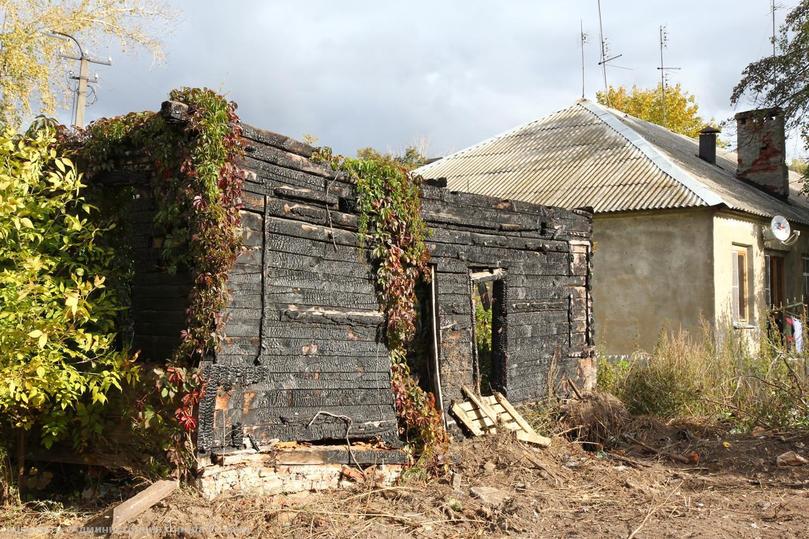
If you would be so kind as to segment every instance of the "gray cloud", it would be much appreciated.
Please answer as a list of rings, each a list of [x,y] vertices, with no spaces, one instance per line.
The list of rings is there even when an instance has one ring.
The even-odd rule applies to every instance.
[[[572,104],[581,95],[581,72],[578,34],[580,18],[591,41],[586,47],[586,95],[591,98],[602,83],[598,65],[598,26],[596,0],[414,1],[407,2],[341,1],[184,1],[174,4],[183,13],[170,34],[164,37],[165,63],[154,66],[145,54],[124,56],[111,49],[116,65],[100,69],[99,101],[87,112],[90,119],[157,107],[171,88],[185,85],[206,86],[222,91],[239,103],[241,117],[248,123],[297,137],[309,132],[340,152],[351,153],[363,146],[397,150],[425,138],[432,154],[441,155]],[[745,65],[769,52],[769,0],[623,0],[601,0],[605,10],[605,28],[612,52],[624,55],[614,63],[631,69],[609,69],[610,83],[650,87],[658,81],[658,24],[667,24],[670,37],[666,63],[684,68],[670,77],[696,95],[704,116],[723,119],[732,114],[728,98]]]

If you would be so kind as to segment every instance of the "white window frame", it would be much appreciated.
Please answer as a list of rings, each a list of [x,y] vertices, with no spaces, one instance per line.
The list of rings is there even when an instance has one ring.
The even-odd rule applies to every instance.
[[[750,287],[751,266],[750,247],[741,245],[734,244],[732,248],[731,309],[734,323],[742,324],[746,325],[750,323],[750,311],[751,285]],[[740,267],[739,256],[743,257],[743,265]],[[743,276],[738,273],[741,267],[744,272]]]

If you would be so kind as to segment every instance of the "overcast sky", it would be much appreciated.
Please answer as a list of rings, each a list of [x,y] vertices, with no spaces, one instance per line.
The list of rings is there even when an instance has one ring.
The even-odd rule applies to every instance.
[[[443,155],[572,104],[581,95],[580,19],[590,40],[585,46],[586,94],[590,99],[603,84],[599,66],[597,0],[445,0],[394,2],[363,0],[176,1],[172,3],[180,13],[171,33],[163,37],[166,60],[156,65],[148,52],[92,51],[100,56],[113,56],[113,67],[99,66],[98,100],[87,112],[88,120],[135,110],[156,109],[173,87],[206,86],[222,92],[238,103],[242,119],[251,124],[298,138],[308,133],[345,154],[365,145],[398,152],[407,145],[426,142],[429,155]],[[665,63],[683,68],[669,77],[696,95],[704,117],[722,120],[733,114],[728,98],[744,66],[770,52],[770,0],[602,0],[605,33],[612,54],[623,54],[608,71],[609,83],[652,87],[659,79],[658,25],[666,24],[669,37]],[[797,0],[781,0],[777,3],[791,9]],[[787,8],[776,12],[781,21]]]

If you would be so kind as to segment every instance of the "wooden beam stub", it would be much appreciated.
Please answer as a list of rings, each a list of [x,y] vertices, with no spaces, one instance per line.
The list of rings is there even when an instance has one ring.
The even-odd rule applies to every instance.
[[[112,522],[111,527],[113,532],[119,531],[124,524],[130,521],[154,505],[167,497],[179,487],[178,480],[162,480],[154,483],[145,489],[114,508],[112,511]]]
[[[171,123],[182,123],[187,121],[189,113],[188,110],[188,105],[181,102],[168,100],[162,103],[160,113],[165,120]]]

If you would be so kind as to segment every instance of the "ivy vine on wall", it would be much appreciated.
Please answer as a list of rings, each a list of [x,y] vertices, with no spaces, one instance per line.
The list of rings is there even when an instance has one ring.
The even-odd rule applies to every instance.
[[[416,317],[416,285],[420,280],[430,281],[429,254],[425,244],[427,227],[421,215],[422,179],[392,159],[380,156],[369,159],[355,159],[332,155],[330,148],[321,148],[313,158],[318,161],[329,163],[333,169],[347,173],[356,187],[359,216],[358,220],[360,247],[370,247],[378,300],[386,316],[385,337],[391,360],[392,387],[402,433],[415,444],[423,463],[429,466],[437,463],[437,457],[443,453],[448,443],[448,438],[433,394],[424,391],[412,375],[406,359],[407,347],[414,337]]]
[[[242,177],[235,163],[241,151],[239,126],[234,105],[208,89],[184,89],[172,91],[170,99],[188,106],[185,122],[175,123],[158,113],[136,113],[92,123],[80,138],[78,151],[90,174],[120,167],[123,161],[143,159],[154,175],[153,186],[157,210],[154,221],[156,232],[163,235],[162,260],[168,272],[191,270],[194,281],[182,340],[165,369],[160,369],[155,390],[164,403],[176,403],[175,418],[181,427],[173,449],[176,466],[183,468],[179,447],[190,448],[190,433],[197,427],[193,412],[205,387],[196,365],[216,348],[222,333],[222,314],[228,303],[227,276],[241,249],[239,212]],[[379,301],[386,315],[385,338],[390,353],[392,384],[401,432],[415,445],[424,463],[433,464],[449,443],[433,395],[422,390],[410,372],[405,351],[415,332],[415,288],[420,279],[429,280],[428,255],[424,240],[428,229],[421,216],[421,180],[390,158],[350,159],[335,157],[325,148],[316,158],[348,174],[357,187],[360,241],[369,243]],[[145,409],[145,421],[161,420],[161,410]]]
[[[239,210],[243,176],[235,163],[241,152],[240,142],[241,131],[234,104],[209,89],[183,88],[170,92],[170,100],[184,104],[188,110],[182,122],[173,122],[159,113],[142,112],[94,122],[73,142],[90,175],[117,168],[127,161],[148,165],[153,175],[152,186],[157,207],[154,219],[155,232],[163,237],[160,257],[167,272],[190,271],[193,281],[186,316],[186,327],[166,369],[157,369],[156,393],[164,404],[175,403],[174,417],[181,428],[176,439],[190,449],[190,434],[197,427],[194,410],[204,392],[204,382],[197,368],[200,361],[214,351],[222,336],[223,314],[228,302],[227,281],[229,273],[242,247]],[[141,403],[145,420],[161,419],[161,411],[151,408],[144,397]],[[183,467],[176,446],[174,464]]]

